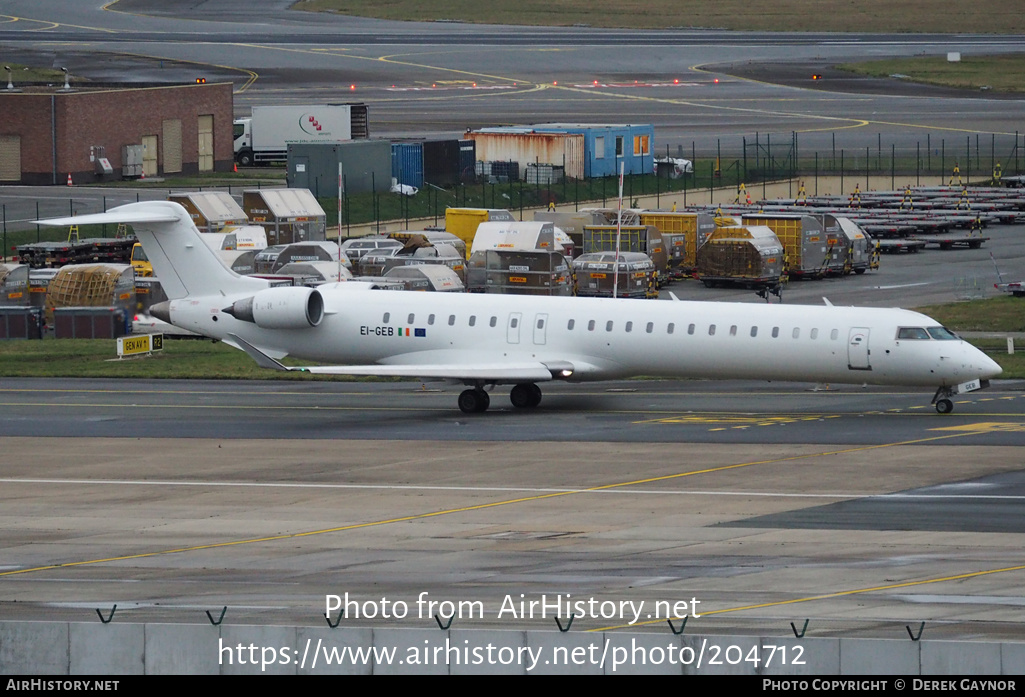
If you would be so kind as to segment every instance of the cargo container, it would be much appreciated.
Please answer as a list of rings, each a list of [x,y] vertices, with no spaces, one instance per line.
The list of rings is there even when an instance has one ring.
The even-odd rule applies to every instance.
[[[428,184],[444,188],[454,186],[464,181],[464,166],[462,152],[465,146],[468,150],[469,163],[465,166],[465,174],[472,180],[474,156],[475,150],[472,140],[467,143],[460,140],[452,139],[446,140],[424,141],[423,146],[423,181]]]
[[[391,176],[395,183],[402,185],[415,187],[417,189],[423,188],[424,180],[424,144],[419,142],[413,143],[393,143],[391,144],[392,162]]]
[[[785,280],[784,269],[784,246],[769,227],[752,225],[717,229],[697,252],[696,274],[706,287],[714,287],[718,285],[737,285],[750,288],[776,287]]]
[[[584,135],[576,133],[536,131],[531,127],[495,127],[466,132],[466,139],[475,141],[477,162],[512,161],[519,163],[515,179],[524,180],[528,164],[546,164],[564,167],[565,175],[570,178],[581,179],[585,177]]]
[[[473,292],[532,295],[570,296],[575,291],[570,263],[564,255],[549,250],[527,249],[485,249],[473,253],[467,265],[467,289]]]
[[[848,273],[853,272],[859,275],[870,269],[877,269],[879,265],[878,254],[873,241],[858,225],[848,218],[827,214],[822,214],[823,228],[830,235],[839,233],[846,239],[845,248],[845,262],[842,269],[842,273]]]
[[[483,222],[492,221],[514,221],[514,217],[508,210],[496,209],[456,208],[447,208],[445,212],[445,230],[463,240],[469,250],[472,246],[473,241],[478,225]]]
[[[697,251],[714,231],[716,226],[713,216],[707,213],[658,211],[642,211],[637,214],[642,225],[655,225],[661,233],[667,249],[669,274],[676,279],[692,273],[696,267]]]
[[[258,226],[244,226],[233,229],[229,232],[211,233],[200,233],[201,237],[210,248],[216,251],[260,251],[268,246],[264,229]],[[140,269],[136,264],[138,258],[135,250],[133,248],[133,267],[136,268],[137,275],[149,275],[145,273],[139,273]],[[145,263],[148,267],[148,259]],[[149,271],[153,272],[150,266]],[[141,248],[141,244],[136,246]]]
[[[458,273],[446,266],[438,264],[427,264],[414,266],[398,266],[389,270],[384,274],[383,278],[389,281],[401,281],[407,284],[407,290],[422,290],[434,292],[461,292],[465,290],[465,286]]]
[[[364,236],[366,237],[351,238],[343,241],[341,245],[341,251],[349,260],[354,267],[358,266],[358,263],[362,256],[369,252],[381,249],[398,249],[403,247],[406,242],[379,235]]]
[[[626,174],[650,174],[654,168],[653,154],[654,128],[653,124],[598,124],[546,123],[531,126],[538,132],[555,132],[581,135],[584,140],[583,146],[584,156],[583,177],[590,177],[618,176],[622,162]],[[574,177],[567,165],[567,176]]]
[[[235,227],[247,225],[249,221],[246,213],[229,193],[221,191],[208,191],[206,192],[191,192],[170,194],[167,200],[180,204],[187,212],[199,231],[205,233],[216,233]]]
[[[277,274],[280,268],[286,264],[293,262],[316,261],[333,261],[337,263],[340,252],[337,243],[329,241],[318,241],[268,247],[257,254],[254,260],[256,273],[265,274]]]
[[[368,128],[368,111],[365,104],[323,104],[319,105],[276,106],[253,106],[251,117],[234,119],[234,150],[236,162],[242,166],[285,161],[289,144],[331,143],[369,137]]]
[[[632,298],[655,298],[658,294],[655,266],[647,255],[639,252],[620,252],[618,256],[618,280],[617,276],[617,254],[613,251],[604,251],[583,254],[572,261],[576,282],[576,295],[583,296]]]
[[[601,251],[615,251],[617,236],[620,240],[619,251],[624,252],[640,252],[649,257],[655,268],[655,281],[658,288],[669,282],[668,261],[669,257],[666,245],[658,229],[652,225],[624,225],[620,227],[613,225],[589,225],[584,227],[583,250],[584,254]]]
[[[22,264],[8,264],[0,263],[0,306],[30,306],[29,280],[30,266]]]
[[[415,266],[429,264],[439,264],[451,268],[459,277],[461,282],[465,283],[465,257],[449,244],[430,245],[425,239],[420,247],[415,239],[401,249],[385,249],[369,252],[359,260],[359,276],[383,276],[393,268],[401,266]]]
[[[534,213],[534,221],[540,221],[551,222],[573,240],[574,248],[573,256],[577,256],[583,252],[583,231],[585,226],[607,224],[605,217],[591,209],[576,211],[538,211]]]
[[[276,275],[285,276],[290,276],[297,279],[296,285],[302,285],[311,286],[329,282],[349,281],[353,278],[348,260],[343,257],[343,262],[340,266],[337,261],[295,261],[284,264],[277,270]]]
[[[474,252],[482,252],[488,249],[510,249],[555,251],[572,258],[573,241],[563,232],[555,227],[552,222],[536,221],[517,221],[483,222],[478,225],[471,249],[471,258]]]
[[[257,273],[256,262],[256,258],[263,250],[258,251],[254,250],[233,250],[229,251],[219,251],[218,255],[226,266],[239,275],[252,275]]]
[[[252,189],[244,191],[242,208],[251,223],[263,228],[266,235],[265,244],[284,244],[308,241],[322,241],[326,239],[326,213],[310,190],[305,188],[282,188],[280,189]]]
[[[135,275],[131,265],[90,265],[69,265],[62,267],[50,282],[47,290],[45,307],[48,321],[52,319],[54,308],[71,307],[114,307],[123,309],[129,321],[135,310]]]
[[[743,225],[768,226],[783,245],[786,253],[787,272],[790,278],[800,278],[821,279],[833,269],[842,272],[845,256],[845,239],[837,232],[830,235],[824,231],[822,218],[811,215],[767,213],[743,214]]]

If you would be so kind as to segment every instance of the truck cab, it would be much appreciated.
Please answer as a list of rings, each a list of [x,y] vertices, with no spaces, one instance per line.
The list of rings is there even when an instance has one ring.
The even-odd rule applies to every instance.
[[[131,261],[131,265],[135,271],[135,275],[141,277],[153,277],[153,268],[141,244],[136,242],[132,247]]]

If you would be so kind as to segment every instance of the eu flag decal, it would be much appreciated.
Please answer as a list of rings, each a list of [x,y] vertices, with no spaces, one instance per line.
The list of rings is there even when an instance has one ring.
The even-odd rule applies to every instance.
[[[414,336],[417,337],[426,337],[426,328],[415,328],[414,332],[415,332]]]

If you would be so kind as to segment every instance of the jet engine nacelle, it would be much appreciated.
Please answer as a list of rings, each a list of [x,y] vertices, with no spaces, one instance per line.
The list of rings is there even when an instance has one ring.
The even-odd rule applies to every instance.
[[[324,303],[322,295],[315,289],[300,287],[278,287],[260,291],[252,297],[237,301],[223,311],[239,320],[253,323],[262,328],[269,329],[300,329],[318,326],[324,317]]]

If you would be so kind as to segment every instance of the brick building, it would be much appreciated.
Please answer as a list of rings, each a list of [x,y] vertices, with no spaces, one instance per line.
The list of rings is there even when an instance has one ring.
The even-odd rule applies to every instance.
[[[207,171],[229,171],[233,169],[233,96],[231,83],[220,83],[117,89],[83,87],[68,91],[51,88],[27,88],[22,92],[0,90],[0,182],[33,185],[66,184],[69,173],[76,184],[115,180],[145,172],[146,176]],[[141,158],[141,165],[127,170],[125,146],[137,146],[132,152]],[[106,172],[100,158],[105,158],[110,168]]]

